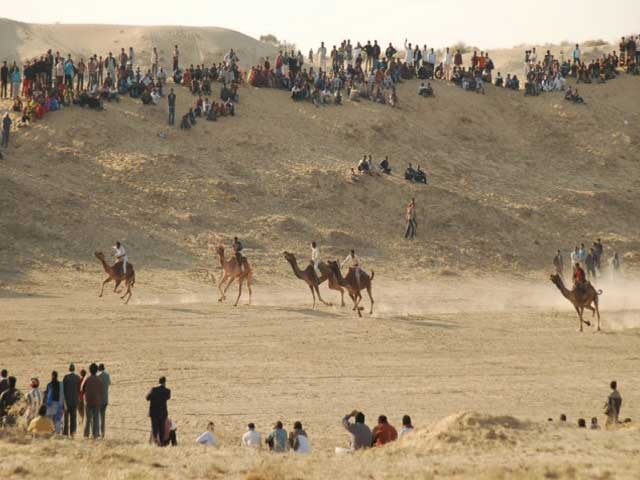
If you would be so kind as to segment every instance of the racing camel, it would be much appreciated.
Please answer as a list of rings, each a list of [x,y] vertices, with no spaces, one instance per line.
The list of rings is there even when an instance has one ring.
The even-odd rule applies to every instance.
[[[313,308],[315,308],[316,300],[316,294],[320,301],[325,305],[330,306],[331,304],[324,301],[321,296],[319,289],[319,285],[328,280],[328,284],[329,288],[340,292],[341,296],[341,306],[345,307],[344,296],[344,290],[339,283],[337,278],[328,266],[324,262],[319,263],[318,267],[321,273],[320,278],[317,277],[313,265],[309,264],[304,271],[300,270],[295,255],[285,251],[284,256],[291,266],[295,276],[303,281],[308,285],[313,297]]]
[[[239,286],[238,295],[234,304],[236,307],[242,294],[242,287],[245,280],[246,280],[249,293],[249,305],[251,304],[252,294],[251,284],[252,272],[251,266],[246,258],[242,257],[243,259],[244,273],[235,256],[233,256],[228,260],[225,259],[225,251],[223,246],[218,246],[216,250],[220,260],[221,266],[223,270],[223,274],[218,286],[221,295],[218,301],[221,302],[226,300],[226,291],[233,282],[234,280],[238,280]],[[223,291],[221,287],[228,279],[228,282]]]
[[[354,307],[353,310],[357,311],[359,317],[363,316],[360,311],[364,309],[360,305],[362,298],[361,290],[366,289],[371,302],[370,315],[373,314],[373,308],[374,302],[371,291],[373,278],[374,279],[375,273],[372,271],[370,276],[362,270],[360,271],[359,282],[357,282],[354,270],[350,268],[346,278],[342,276],[339,263],[336,261],[329,261],[328,265],[337,277],[339,285],[345,287],[354,303]]]
[[[102,252],[94,252],[94,254],[98,260],[102,263],[104,269],[108,276],[108,277],[102,284],[102,288],[99,297],[103,296],[104,289],[105,285],[111,281],[115,281],[114,293],[118,293],[118,287],[123,281],[127,289],[121,299],[127,298],[124,304],[128,304],[132,294],[132,289],[135,283],[135,274],[133,264],[127,262],[127,269],[126,274],[123,274],[122,269],[122,261],[117,262],[112,266],[108,265]]]
[[[582,291],[575,286],[572,291],[566,288],[562,279],[557,273],[550,276],[551,282],[555,284],[565,298],[566,298],[572,303],[578,314],[580,323],[580,331],[583,332],[583,323],[591,327],[591,322],[583,319],[583,313],[585,308],[592,311],[594,316],[597,316],[597,331],[601,330],[600,324],[599,301],[598,297],[603,294],[602,290],[596,290],[589,282]]]

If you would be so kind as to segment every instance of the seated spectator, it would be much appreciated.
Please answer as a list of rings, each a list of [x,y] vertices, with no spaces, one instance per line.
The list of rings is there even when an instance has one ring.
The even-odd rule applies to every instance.
[[[208,446],[212,446],[217,447],[218,445],[218,441],[214,434],[214,423],[210,421],[207,426],[207,430],[203,433],[196,439],[196,443]]]
[[[271,451],[275,452],[280,453],[286,452],[288,448],[288,442],[287,433],[283,426],[282,422],[278,421],[274,426],[273,430],[266,439],[266,443]]]
[[[151,96],[151,94],[149,90],[145,89],[141,96],[140,97],[141,100],[144,105],[149,105],[153,104],[153,100]]]
[[[429,81],[425,86],[425,82],[422,82],[418,93],[420,96],[427,97],[433,97],[434,95],[434,91]]]
[[[23,108],[23,104],[22,100],[18,97],[17,96],[14,100],[12,108],[13,111],[18,113],[22,112]]]
[[[384,415],[380,415],[378,419],[378,425],[373,429],[372,434],[372,446],[381,446],[396,440],[398,436],[396,429],[388,423],[387,417]]]
[[[363,159],[360,160],[357,167],[357,170],[362,173],[367,173],[367,174],[371,172],[370,165],[366,155],[364,155]]]
[[[151,95],[152,104],[156,106],[159,102],[161,98],[161,97],[157,89],[155,88],[153,88],[150,95]]]
[[[187,115],[188,115],[189,121],[192,126],[194,126],[196,123],[196,117],[193,108],[190,108]]]
[[[405,435],[412,432],[414,429],[411,419],[409,415],[404,415],[402,419],[402,428],[400,432],[400,436],[401,438]]]
[[[500,72],[498,72],[496,76],[495,82],[495,86],[498,87],[503,87],[504,85],[504,80]]]
[[[373,445],[372,433],[368,426],[365,423],[365,417],[364,413],[355,410],[345,416],[342,420],[343,427],[351,434],[350,450],[356,450],[369,448]],[[355,416],[355,423],[350,423],[349,419]]]
[[[391,174],[392,169],[391,171],[390,165],[388,160],[388,156],[384,156],[386,157],[380,162],[379,167],[380,171],[385,174]]]
[[[578,91],[578,89],[572,90],[570,86],[566,91],[565,95],[565,99],[572,102],[581,104],[585,103],[581,96],[579,96]]]
[[[295,453],[302,454],[309,454],[311,450],[310,443],[306,432],[303,430],[301,422],[297,421],[294,424],[293,430],[289,436],[289,446]]]
[[[256,431],[254,423],[248,423],[248,431],[243,435],[242,440],[242,444],[244,447],[260,449],[261,445],[261,437],[260,433]]]
[[[225,114],[227,115],[234,116],[235,114],[235,107],[234,103],[231,98],[229,98],[224,102],[224,106]]]
[[[22,394],[16,387],[16,378],[11,375],[8,379],[8,388],[0,396],[0,424],[11,425],[15,423],[15,417],[10,412],[11,408],[16,404],[22,400]]]
[[[189,113],[186,113],[182,118],[180,124],[180,129],[190,129],[191,127]]]
[[[581,428],[586,428],[586,420],[582,418],[581,417],[578,421],[578,427]]]
[[[479,70],[476,74],[475,79],[475,87],[476,93],[480,93],[485,94],[484,83],[484,82],[481,74]]]
[[[30,421],[28,425],[27,432],[33,434],[37,436],[51,436],[55,431],[55,427],[53,422],[51,418],[46,415],[47,409],[46,405],[41,405],[38,410],[38,415]]]
[[[600,426],[599,426],[597,417],[593,417],[591,420],[591,429],[594,430],[600,429]]]
[[[210,107],[206,117],[207,122],[208,121],[217,121],[217,114],[218,116],[217,110],[217,106],[215,102],[214,102],[211,107]]]
[[[175,423],[168,417],[167,418],[165,424],[164,437],[163,441],[163,445],[166,446],[170,444],[172,446],[178,446],[177,439],[177,427]]]

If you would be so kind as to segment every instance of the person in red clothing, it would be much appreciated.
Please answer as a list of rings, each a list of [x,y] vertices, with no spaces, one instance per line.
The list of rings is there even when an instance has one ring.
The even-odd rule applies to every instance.
[[[393,441],[397,440],[398,436],[396,429],[388,423],[387,417],[384,415],[380,415],[378,419],[378,424],[374,428],[372,432],[373,441],[372,442],[373,446],[381,446]]]
[[[587,283],[585,271],[582,268],[579,263],[576,263],[574,271],[574,285],[577,290],[584,292],[586,288],[585,288]]]

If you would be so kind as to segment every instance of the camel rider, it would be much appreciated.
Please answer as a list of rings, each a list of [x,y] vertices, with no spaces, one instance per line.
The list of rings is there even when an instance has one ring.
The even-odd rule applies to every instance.
[[[311,262],[314,268],[314,272],[317,279],[319,284],[319,280],[321,273],[319,268],[320,256],[320,251],[315,241],[311,241]]]
[[[239,241],[238,237],[234,237],[234,240],[232,246],[239,267],[242,273],[243,267],[243,257],[242,253],[243,247],[242,243]]]
[[[574,284],[577,289],[584,291],[586,284],[586,274],[580,265],[580,263],[576,262],[574,272]]]
[[[114,247],[114,257],[116,258],[116,262],[122,261],[122,274],[126,276],[128,259],[127,253],[123,245],[118,241],[117,241]]]
[[[349,254],[341,264],[342,269],[345,265],[349,265],[349,268],[353,270],[355,275],[357,287],[360,288],[360,281],[361,263],[360,259],[356,255],[354,250],[352,249]]]

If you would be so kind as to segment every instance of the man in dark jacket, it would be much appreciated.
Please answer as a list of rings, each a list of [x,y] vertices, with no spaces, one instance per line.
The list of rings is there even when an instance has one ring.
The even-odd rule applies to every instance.
[[[7,90],[9,74],[9,70],[6,61],[4,61],[0,70],[0,98],[7,98]]]
[[[71,436],[75,435],[77,428],[77,408],[79,399],[80,385],[80,377],[75,372],[75,366],[72,362],[69,367],[69,372],[63,379],[63,389],[66,406],[64,416],[64,425],[63,434],[66,436],[71,435]]]
[[[9,146],[10,128],[11,130],[12,120],[7,112],[2,121],[2,136],[1,145],[5,148]]]
[[[159,385],[152,388],[146,397],[146,400],[150,402],[149,407],[149,416],[151,420],[152,432],[153,437],[159,446],[163,446],[163,441],[165,434],[165,425],[168,415],[167,402],[171,397],[171,391],[165,387],[166,379],[164,376],[159,379]]]
[[[4,368],[0,373],[0,395],[6,390],[9,388],[8,375],[8,371]]]
[[[17,382],[15,377],[8,377],[8,388],[0,396],[0,423],[7,423],[4,417],[9,415],[9,411],[11,407],[20,401],[22,397],[21,393],[16,387]]]
[[[95,440],[100,436],[100,409],[102,405],[103,383],[97,375],[98,371],[98,364],[92,363],[89,368],[90,372],[89,376],[85,378],[82,388],[84,395],[86,410],[84,436],[88,439],[90,432]]]

